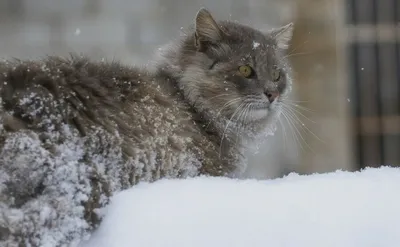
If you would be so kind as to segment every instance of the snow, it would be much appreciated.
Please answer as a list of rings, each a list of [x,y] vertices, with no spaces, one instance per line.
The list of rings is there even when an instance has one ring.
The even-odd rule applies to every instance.
[[[255,49],[260,46],[260,43],[253,41],[253,49]]]
[[[77,36],[79,36],[81,32],[80,28],[76,28],[74,35]]]
[[[248,247],[282,246],[305,247],[359,247],[363,246],[398,247],[400,242],[400,200],[397,195],[400,188],[400,169],[396,168],[383,167],[378,169],[367,169],[360,172],[341,172],[303,176],[292,174],[281,179],[271,180],[236,180],[225,178],[213,178],[201,177],[183,180],[163,180],[153,183],[142,183],[128,190],[123,191],[113,197],[111,203],[107,209],[105,219],[89,241],[80,246],[85,247],[131,247],[135,246],[146,247]]]

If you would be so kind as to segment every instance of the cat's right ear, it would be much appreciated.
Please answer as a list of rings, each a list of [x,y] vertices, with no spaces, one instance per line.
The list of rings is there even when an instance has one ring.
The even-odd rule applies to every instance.
[[[198,50],[202,50],[207,43],[215,43],[222,39],[222,30],[218,27],[217,23],[212,16],[208,10],[204,8],[201,8],[198,12],[195,19],[195,45]]]
[[[273,37],[276,41],[278,49],[279,48],[285,50],[289,47],[289,44],[292,38],[293,34],[294,27],[293,23],[290,23],[286,25],[276,29],[271,30],[269,33],[269,35]]]

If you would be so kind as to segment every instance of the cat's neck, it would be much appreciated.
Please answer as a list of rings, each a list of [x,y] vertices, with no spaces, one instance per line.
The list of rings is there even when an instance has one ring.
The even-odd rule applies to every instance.
[[[180,55],[179,52],[181,45],[182,41],[177,41],[165,45],[159,48],[156,52],[152,62],[149,67],[150,71],[156,74],[166,76],[178,82],[180,80],[183,71],[180,65],[179,60]]]

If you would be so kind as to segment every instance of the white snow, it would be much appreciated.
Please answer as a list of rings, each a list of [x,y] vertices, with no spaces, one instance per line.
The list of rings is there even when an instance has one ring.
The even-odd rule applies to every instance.
[[[77,36],[79,36],[81,32],[80,28],[76,28],[74,35]]]
[[[400,247],[400,169],[385,167],[378,169],[368,169],[361,172],[342,172],[305,176],[293,174],[281,179],[271,180],[236,180],[224,178],[211,178],[203,177],[184,180],[161,180],[151,184],[145,182],[114,196],[101,226],[93,235],[89,242],[82,245],[84,247],[237,247],[284,247]]]
[[[260,46],[260,43],[253,41],[253,49],[255,49]]]

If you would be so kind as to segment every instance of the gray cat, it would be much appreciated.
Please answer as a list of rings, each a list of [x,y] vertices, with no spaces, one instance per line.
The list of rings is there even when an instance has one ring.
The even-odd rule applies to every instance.
[[[5,61],[0,64],[0,234],[0,246],[59,246],[74,245],[89,234],[101,221],[104,208],[113,194],[143,181],[151,182],[161,178],[181,178],[202,175],[239,177],[245,166],[243,151],[245,147],[265,138],[273,129],[279,114],[281,102],[284,98],[291,82],[290,68],[284,56],[292,34],[292,24],[264,33],[243,25],[226,21],[216,22],[207,10],[201,9],[196,16],[194,30],[165,50],[152,69],[134,68],[114,62],[95,62],[77,55],[70,58],[51,57],[36,61]]]

